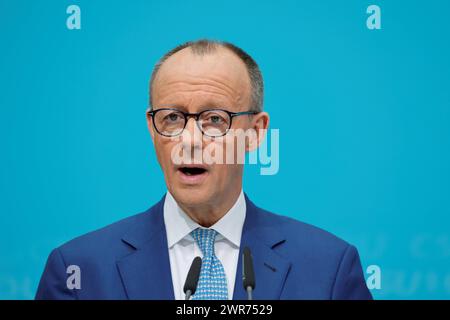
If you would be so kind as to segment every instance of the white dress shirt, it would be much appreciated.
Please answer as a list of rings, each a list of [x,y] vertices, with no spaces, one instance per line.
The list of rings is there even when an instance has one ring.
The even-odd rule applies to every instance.
[[[195,222],[180,208],[171,194],[167,192],[164,204],[164,221],[167,235],[170,264],[175,300],[183,300],[185,296],[183,289],[186,278],[193,259],[197,256],[203,257],[202,252],[193,238],[190,234],[190,232],[201,226]],[[228,294],[228,299],[232,299],[234,289],[242,230],[246,213],[246,204],[244,195],[242,190],[236,202],[230,210],[218,221],[214,225],[210,227],[218,232],[215,242],[215,253],[217,257],[221,262],[223,266],[227,280]]]

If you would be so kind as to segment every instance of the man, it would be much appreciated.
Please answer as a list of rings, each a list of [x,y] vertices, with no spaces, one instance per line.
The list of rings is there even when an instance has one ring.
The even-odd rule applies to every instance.
[[[150,108],[147,114],[148,126],[158,159],[164,174],[168,192],[160,201],[147,211],[71,241],[54,250],[50,255],[36,295],[36,299],[184,299],[183,285],[194,257],[200,256],[202,260],[200,275],[193,299],[246,299],[247,295],[242,284],[242,249],[248,247],[251,251],[255,273],[256,285],[253,294],[254,299],[372,299],[366,286],[357,250],[346,242],[322,230],[289,218],[273,214],[255,206],[242,191],[243,164],[238,161],[227,163],[202,161],[197,156],[212,146],[218,152],[234,142],[238,136],[235,131],[252,131],[256,134],[246,136],[244,148],[249,151],[257,147],[263,139],[263,131],[268,127],[269,115],[262,111],[263,97],[263,82],[259,68],[250,56],[233,44],[204,40],[184,44],[167,53],[154,68],[150,83]],[[79,272],[78,285],[73,286],[66,269],[73,265]],[[183,161],[175,161],[180,152],[184,152]]]

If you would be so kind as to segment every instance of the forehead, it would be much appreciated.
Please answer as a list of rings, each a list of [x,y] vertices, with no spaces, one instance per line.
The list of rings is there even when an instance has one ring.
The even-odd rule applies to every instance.
[[[249,94],[250,86],[250,81],[246,67],[243,61],[235,54],[227,48],[218,47],[216,51],[200,55],[192,52],[191,48],[185,48],[171,56],[163,63],[155,77],[152,90],[155,97],[163,95],[167,92],[173,92],[173,90],[190,90],[194,91],[200,87],[212,90],[215,89],[223,91],[224,94],[230,95],[230,98],[242,97]]]

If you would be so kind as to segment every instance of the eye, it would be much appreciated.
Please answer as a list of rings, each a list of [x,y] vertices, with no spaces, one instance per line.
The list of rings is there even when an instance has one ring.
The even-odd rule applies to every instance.
[[[212,115],[209,117],[209,121],[211,121],[213,123],[221,123],[223,120],[224,119],[217,115]]]
[[[171,122],[175,122],[181,120],[181,116],[177,113],[171,113],[167,115],[166,115],[164,119],[166,121]]]
[[[225,116],[223,116],[220,114],[216,112],[212,112],[204,115],[204,120],[208,123],[216,125],[218,124],[222,124],[226,122]]]

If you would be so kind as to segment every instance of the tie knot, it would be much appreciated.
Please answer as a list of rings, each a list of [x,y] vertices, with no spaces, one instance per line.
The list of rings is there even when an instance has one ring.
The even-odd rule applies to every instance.
[[[194,239],[201,250],[204,256],[212,256],[214,253],[214,248],[215,238],[218,232],[213,229],[209,229],[197,228],[191,232],[191,234]]]

